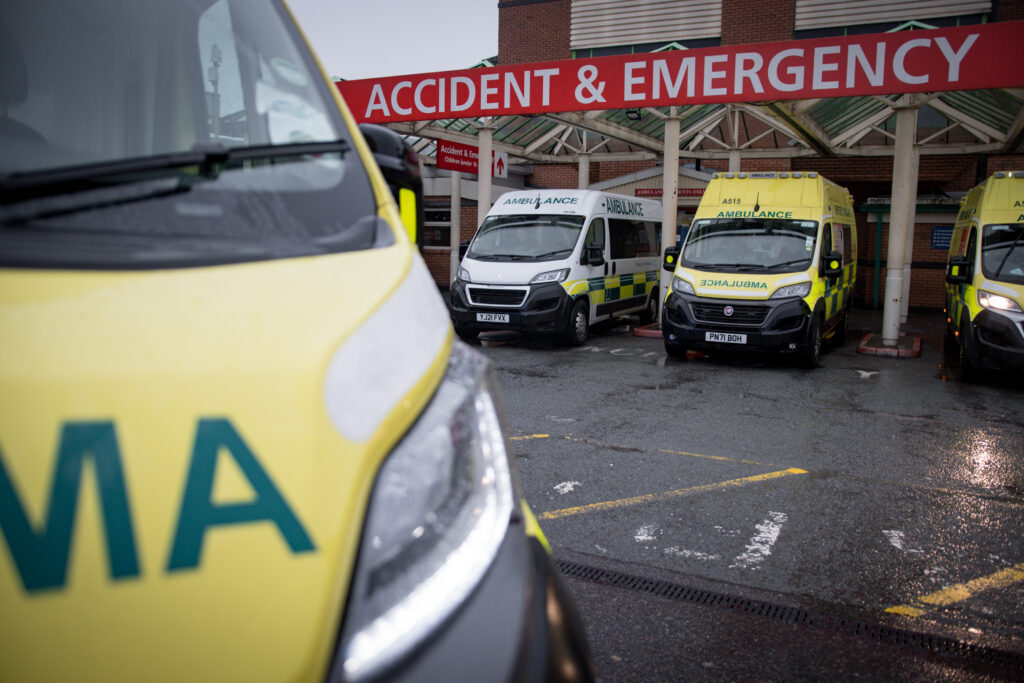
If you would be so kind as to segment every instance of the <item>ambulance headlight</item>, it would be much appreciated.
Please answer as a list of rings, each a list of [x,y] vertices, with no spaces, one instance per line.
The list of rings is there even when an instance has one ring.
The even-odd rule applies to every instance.
[[[695,294],[695,291],[691,283],[677,276],[674,275],[671,286],[672,291],[682,294]]]
[[[567,269],[562,269],[544,272],[535,276],[530,280],[530,284],[555,283],[564,281],[568,277],[570,270],[566,268]]]
[[[457,270],[457,279],[466,282],[472,282],[469,272],[463,266],[459,266]]]
[[[811,285],[810,281],[797,284],[781,287],[774,292],[770,298],[774,299],[795,297],[800,298],[806,297],[810,293]]]
[[[1012,299],[1005,296],[992,293],[982,290],[978,290],[978,299],[979,305],[987,309],[992,309],[1009,312],[1023,312],[1020,306]]]
[[[471,593],[491,564],[507,532],[515,498],[493,370],[485,357],[459,342],[455,342],[446,376],[424,413],[387,458],[378,475],[371,497],[348,605],[340,654],[347,679],[355,680],[378,674],[412,649],[440,625]]]

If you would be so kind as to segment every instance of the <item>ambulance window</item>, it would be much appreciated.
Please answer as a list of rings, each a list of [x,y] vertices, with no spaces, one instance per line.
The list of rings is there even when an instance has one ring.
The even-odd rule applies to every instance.
[[[824,257],[832,251],[832,226],[830,223],[826,223],[822,230],[822,245],[821,256]]]
[[[605,245],[605,224],[603,218],[595,218],[591,223],[588,231],[585,243],[585,248],[597,247],[603,250]]]
[[[846,225],[842,225],[841,227],[843,235],[843,257],[844,263],[850,263],[855,258],[853,251],[852,226]]]
[[[637,254],[636,224],[632,221],[621,219],[609,219],[610,259],[616,259],[635,258]]]
[[[654,223],[649,221],[645,221],[636,223],[637,233],[637,238],[636,255],[640,257],[656,255],[660,253],[658,245],[658,234]]]

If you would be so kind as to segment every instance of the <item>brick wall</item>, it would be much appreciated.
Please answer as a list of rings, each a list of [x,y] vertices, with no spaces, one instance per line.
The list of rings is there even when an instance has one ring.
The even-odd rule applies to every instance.
[[[795,19],[795,0],[722,0],[722,32],[721,41],[723,45],[730,45],[789,40],[793,39]]]
[[[578,186],[579,172],[577,165],[573,164],[551,164],[535,165],[533,175],[528,179],[531,184],[544,188],[561,189],[573,189]]]
[[[498,2],[499,14],[498,59],[501,65],[531,62],[570,59],[572,55],[570,47],[571,0],[509,0],[504,2]]]

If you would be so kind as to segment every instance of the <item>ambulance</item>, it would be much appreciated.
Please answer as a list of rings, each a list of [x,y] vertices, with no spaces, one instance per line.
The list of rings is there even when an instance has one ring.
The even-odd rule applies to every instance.
[[[494,370],[483,356],[455,339],[444,302],[416,249],[389,188],[417,190],[419,161],[394,167],[386,180],[333,84],[324,75],[285,6],[276,0],[99,0],[0,4],[0,492],[0,681],[264,681],[589,680],[593,674],[580,623],[516,479]],[[415,223],[420,200],[405,212]]]
[[[1024,367],[1024,230],[1024,171],[998,172],[971,190],[962,200],[948,252],[945,297],[947,320],[946,345],[958,356],[961,378],[971,379],[981,370],[1002,370],[1021,371]]]
[[[792,355],[809,368],[819,366],[824,339],[840,346],[846,342],[848,320],[856,276],[857,241],[852,199],[847,190],[814,172],[716,173],[709,182],[681,249],[667,251],[663,268],[674,272],[662,315],[662,334],[667,354],[681,359],[691,349],[713,354],[740,351]]]
[[[630,314],[638,314],[642,325],[657,321],[659,304],[658,285],[660,246],[661,204],[656,201],[591,190],[528,190],[505,193],[491,208],[471,242],[451,286],[450,309],[456,333],[464,339],[474,339],[480,332],[499,330],[559,335],[567,344],[579,346],[586,341],[591,324]]]

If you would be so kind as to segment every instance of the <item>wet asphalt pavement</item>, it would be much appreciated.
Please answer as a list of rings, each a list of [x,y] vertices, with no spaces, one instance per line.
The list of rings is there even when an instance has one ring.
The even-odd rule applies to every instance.
[[[635,335],[632,321],[596,328],[583,348],[501,333],[484,335],[477,345],[495,364],[524,493],[544,530],[582,613],[600,680],[959,680],[1024,679],[1024,395],[1020,378],[992,377],[981,383],[962,384],[943,356],[941,312],[912,312],[905,331],[923,341],[920,358],[894,359],[856,353],[863,335],[880,331],[881,313],[854,311],[847,345],[826,351],[820,368],[808,371],[788,361],[694,356],[683,362],[666,358],[661,339]]]

